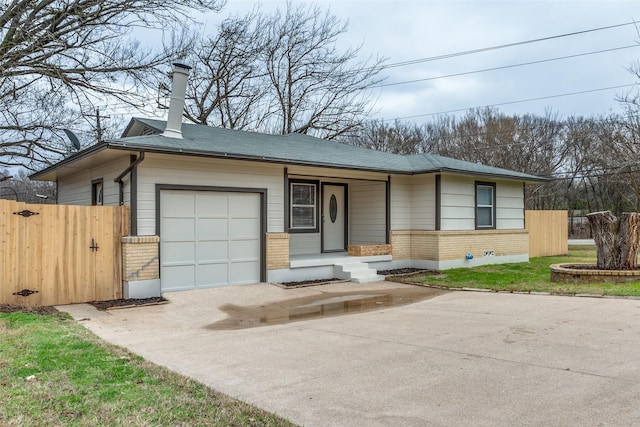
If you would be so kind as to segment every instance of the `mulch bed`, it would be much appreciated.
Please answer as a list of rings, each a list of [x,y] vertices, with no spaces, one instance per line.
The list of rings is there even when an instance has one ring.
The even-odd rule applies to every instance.
[[[410,268],[400,268],[402,269],[380,270],[379,269],[378,274],[386,276],[402,276],[418,274],[425,273],[429,273],[438,274],[438,272],[433,270],[426,269]]]
[[[334,283],[346,282],[350,281],[343,279],[334,278],[330,279],[322,279],[314,280],[296,281],[279,283],[275,282],[271,283],[274,285],[286,289],[291,289],[303,287],[322,285]],[[428,273],[439,274],[439,272],[433,270],[413,268],[404,268],[400,269],[384,270],[379,270],[378,274],[388,277],[405,277],[420,274]]]
[[[279,283],[275,282],[271,283],[274,285],[282,288],[289,289],[304,287],[321,285],[333,283],[345,282],[349,280],[334,278],[330,279],[320,279],[314,280],[296,281]]]
[[[107,310],[127,308],[141,306],[156,305],[168,303],[168,300],[162,297],[151,297],[153,298],[135,299],[120,299],[105,301],[97,301],[89,302],[88,304],[92,305],[98,309],[103,311]],[[0,304],[0,313],[11,313],[20,312],[29,314],[52,315],[60,313],[54,306],[43,306],[29,307],[18,305],[4,304]]]
[[[120,299],[104,301],[97,301],[89,302],[88,304],[92,305],[98,309],[103,311],[108,310],[128,308],[134,307],[154,305],[158,305],[168,303],[168,300],[162,297],[150,297],[152,298],[132,299]]]
[[[29,307],[17,305],[0,304],[0,313],[12,313],[19,312],[31,314],[49,315],[53,315],[59,313],[59,312],[55,307],[51,306],[45,306]]]

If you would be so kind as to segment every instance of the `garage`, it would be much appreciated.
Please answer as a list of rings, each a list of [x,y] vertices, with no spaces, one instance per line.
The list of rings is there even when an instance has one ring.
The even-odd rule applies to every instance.
[[[261,194],[255,192],[170,189],[163,189],[160,193],[160,274],[162,292],[258,283],[261,278]]]

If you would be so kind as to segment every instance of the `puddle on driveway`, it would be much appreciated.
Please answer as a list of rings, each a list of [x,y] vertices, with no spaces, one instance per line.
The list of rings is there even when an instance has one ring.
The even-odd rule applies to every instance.
[[[405,305],[431,298],[446,293],[446,291],[420,287],[413,287],[409,288],[399,288],[374,291],[334,292],[322,292],[316,295],[279,301],[258,306],[241,306],[228,304],[218,307],[229,316],[225,319],[211,324],[206,328],[216,330],[226,330],[243,329],[278,324],[283,324],[303,320],[376,310],[391,307]]]

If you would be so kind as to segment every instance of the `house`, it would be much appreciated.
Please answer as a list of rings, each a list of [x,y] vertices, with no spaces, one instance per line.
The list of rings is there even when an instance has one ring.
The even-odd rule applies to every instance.
[[[491,263],[528,261],[528,236],[524,219],[524,184],[545,181],[539,177],[430,154],[396,155],[323,140],[300,134],[272,135],[181,123],[188,67],[175,64],[173,88],[167,122],[140,118],[132,119],[121,138],[98,143],[32,175],[32,179],[56,181],[59,204],[122,204],[130,206],[130,236],[123,239],[126,297],[154,296],[166,291],[226,285],[339,277],[360,281],[380,280],[376,270],[414,267],[438,270]]]

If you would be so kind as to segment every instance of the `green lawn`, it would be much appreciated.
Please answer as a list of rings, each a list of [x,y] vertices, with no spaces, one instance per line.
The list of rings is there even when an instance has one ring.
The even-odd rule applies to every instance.
[[[595,246],[569,246],[569,255],[563,256],[532,258],[530,262],[524,263],[494,265],[471,268],[462,268],[443,271],[441,275],[426,274],[411,277],[401,280],[406,283],[431,285],[452,288],[476,288],[512,292],[547,292],[561,294],[584,294],[630,296],[640,296],[640,282],[619,284],[586,284],[582,285],[558,283],[551,283],[549,267],[551,264],[564,263],[595,263],[596,258]]]
[[[93,426],[289,426],[293,425],[285,420],[219,393],[193,381],[150,363],[120,348],[106,344],[67,316],[60,313],[49,315],[16,312],[0,314],[0,426],[58,426],[62,425]]]

